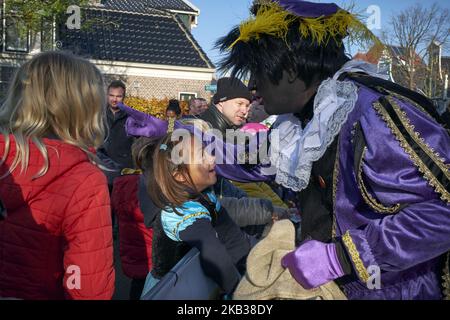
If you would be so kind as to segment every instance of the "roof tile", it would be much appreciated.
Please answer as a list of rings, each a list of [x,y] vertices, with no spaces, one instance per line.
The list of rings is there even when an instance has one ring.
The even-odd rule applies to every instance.
[[[108,9],[118,10],[126,12],[134,12],[145,13],[150,12],[155,10],[153,9],[171,10],[175,10],[196,13],[194,9],[181,0],[104,0],[100,2]]]
[[[71,51],[79,55],[92,59],[133,62],[152,64],[207,68],[215,68],[211,62],[190,33],[174,15],[165,13],[159,14],[148,13],[138,14],[130,12],[105,10],[101,9],[87,9],[85,13],[85,19],[97,22],[87,30],[69,30],[64,26],[60,27],[58,38],[62,49]],[[125,0],[119,2],[143,2],[137,1]]]

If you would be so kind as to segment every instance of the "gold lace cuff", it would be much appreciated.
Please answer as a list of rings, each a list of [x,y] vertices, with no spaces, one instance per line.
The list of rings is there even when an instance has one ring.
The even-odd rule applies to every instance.
[[[349,232],[348,230],[343,236],[342,239],[344,244],[347,248],[359,277],[363,282],[367,283],[369,279],[369,274],[363,263],[363,262],[360,257],[360,255],[353,241]]]

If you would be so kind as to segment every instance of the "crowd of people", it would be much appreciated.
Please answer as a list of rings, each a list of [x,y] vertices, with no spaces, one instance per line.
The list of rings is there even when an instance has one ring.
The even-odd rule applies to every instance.
[[[140,299],[160,282],[191,248],[198,248],[203,273],[217,284],[223,299],[242,296],[242,281],[251,282],[248,272],[255,269],[254,259],[247,259],[272,230],[292,224],[296,229],[291,250],[269,256],[272,264],[285,270],[293,289],[313,290],[333,284],[339,293],[333,296],[351,299],[441,299],[450,297],[449,253],[450,247],[450,145],[449,126],[426,97],[381,78],[370,64],[348,59],[343,38],[354,33],[371,38],[370,32],[362,33],[355,17],[334,4],[273,0],[256,2],[252,9],[253,17],[219,40],[217,44],[224,54],[220,67],[231,75],[218,80],[217,91],[209,104],[202,97],[189,100],[189,115],[183,115],[178,100],[170,100],[163,120],[125,106],[126,86],[120,81],[113,81],[106,87],[100,71],[87,60],[59,51],[38,54],[19,68],[0,110],[0,202],[0,298],[31,299],[111,299],[114,293],[115,273],[112,242],[118,240],[123,273],[132,280],[130,299]],[[255,163],[238,161],[240,150],[250,159],[249,144],[261,145],[264,136],[270,138],[270,167],[260,159]],[[222,139],[229,131],[245,136],[242,144]],[[227,152],[234,160],[224,163],[215,160]],[[277,244],[277,238],[264,243],[264,252]],[[187,139],[178,139],[177,130],[188,132]],[[250,75],[248,86],[237,78]],[[217,133],[211,141],[202,138],[211,132]],[[293,296],[288,294],[274,297],[284,299]],[[185,160],[178,163],[175,154]],[[213,140],[218,148],[210,149]],[[266,289],[273,290],[272,282]]]

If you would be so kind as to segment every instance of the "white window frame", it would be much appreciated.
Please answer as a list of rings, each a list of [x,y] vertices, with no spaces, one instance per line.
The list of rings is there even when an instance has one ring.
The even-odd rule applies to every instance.
[[[179,92],[178,95],[178,100],[181,101],[182,101],[181,99],[181,95],[194,95],[194,98],[197,98],[198,97],[198,93],[194,92]]]

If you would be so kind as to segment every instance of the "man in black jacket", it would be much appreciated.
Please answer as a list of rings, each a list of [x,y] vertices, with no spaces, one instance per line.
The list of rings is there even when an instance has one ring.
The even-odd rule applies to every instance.
[[[199,118],[211,124],[212,127],[221,131],[224,137],[227,129],[238,129],[246,123],[252,97],[248,87],[239,80],[235,78],[222,78],[218,80],[217,91],[213,98],[213,103],[209,109],[199,116]]]
[[[126,90],[125,84],[122,81],[118,80],[111,83],[108,88],[108,94],[107,119],[108,133],[107,138],[99,151],[99,153],[104,155],[112,160],[119,165],[120,168],[133,168],[134,166],[131,154],[131,146],[134,141],[132,137],[128,137],[125,129],[125,125],[127,118],[127,114],[118,108],[118,104],[124,101]]]

